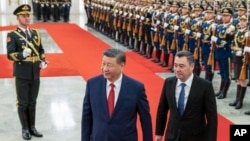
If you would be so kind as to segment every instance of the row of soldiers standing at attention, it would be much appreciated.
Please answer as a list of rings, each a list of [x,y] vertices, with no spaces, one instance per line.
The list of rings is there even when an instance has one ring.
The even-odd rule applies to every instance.
[[[88,17],[88,21],[87,25],[91,26],[114,39],[130,49],[138,52],[148,58],[152,58],[153,50],[155,50],[155,55],[152,61],[164,67],[168,66],[170,55],[175,55],[177,51],[186,50],[192,52],[195,58],[195,63],[194,74],[199,76],[204,64],[205,72],[205,79],[212,81],[217,63],[221,77],[220,88],[216,95],[218,99],[223,99],[227,97],[227,92],[231,82],[231,76],[232,66],[234,66],[234,74],[236,78],[237,86],[236,99],[228,105],[236,107],[234,108],[239,110],[242,106],[247,87],[247,80],[249,73],[249,66],[248,64],[250,48],[250,35],[248,27],[248,15],[247,11],[248,3],[241,1],[234,2],[214,1],[207,1],[203,0],[199,1],[190,0],[182,1],[166,1],[161,3],[157,3],[150,1],[136,1],[126,0],[120,1],[98,0],[93,0],[90,2],[85,3],[85,9]],[[169,69],[173,72],[173,61]],[[250,116],[250,110],[244,113]]]
[[[37,20],[42,20],[43,18],[43,22],[48,22],[46,21],[52,20],[51,17],[53,17],[53,20],[55,22],[61,21],[60,20],[62,15],[64,23],[69,21],[70,11],[71,4],[71,0],[34,0],[32,1],[34,12],[34,14],[37,18]]]

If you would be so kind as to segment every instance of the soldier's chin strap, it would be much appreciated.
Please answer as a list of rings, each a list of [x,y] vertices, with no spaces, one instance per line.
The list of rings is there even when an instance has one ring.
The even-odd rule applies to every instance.
[[[13,32],[15,33],[24,40],[27,44],[27,45],[31,47],[31,48],[39,58],[40,61],[42,61],[38,52],[35,48],[33,44],[26,39],[26,38],[16,31]]]

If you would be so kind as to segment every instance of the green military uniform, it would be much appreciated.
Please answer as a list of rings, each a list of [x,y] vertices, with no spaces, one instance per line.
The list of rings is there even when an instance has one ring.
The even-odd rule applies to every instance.
[[[13,61],[13,74],[15,78],[15,83],[17,95],[17,105],[19,118],[22,126],[22,134],[24,139],[30,139],[32,135],[38,137],[44,136],[36,130],[35,125],[35,121],[36,101],[38,94],[40,82],[40,74],[41,64],[43,68],[45,65],[45,59],[44,50],[41,42],[41,38],[39,32],[35,30],[27,28],[25,30],[21,22],[17,29],[8,33],[7,38],[7,56],[9,60]],[[20,16],[28,16],[24,18],[27,18],[30,13],[31,9],[29,5],[25,4],[20,6],[14,11],[14,15]]]

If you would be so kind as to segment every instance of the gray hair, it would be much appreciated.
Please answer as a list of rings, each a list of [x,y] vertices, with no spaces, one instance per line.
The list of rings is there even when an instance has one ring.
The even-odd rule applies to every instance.
[[[193,64],[195,61],[194,57],[192,53],[188,51],[180,51],[176,53],[175,57],[186,57],[189,63],[189,64]]]
[[[126,58],[125,54],[122,50],[114,48],[110,48],[108,49],[103,52],[103,56],[112,57],[112,58],[116,58],[117,64],[125,63],[124,64],[126,63]]]

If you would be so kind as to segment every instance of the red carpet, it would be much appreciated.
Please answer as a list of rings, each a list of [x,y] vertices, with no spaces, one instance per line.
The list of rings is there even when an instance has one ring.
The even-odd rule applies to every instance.
[[[63,50],[63,58],[57,58],[60,60],[62,59],[61,63],[66,60],[66,64],[68,64],[69,70],[75,73],[79,72],[80,75],[86,80],[95,75],[101,73],[100,67],[102,55],[102,52],[110,46],[104,43],[100,40],[78,26],[74,24],[38,24],[36,25],[32,25],[32,27],[41,28],[45,28],[52,37],[57,43],[59,47]],[[159,67],[145,59],[141,56],[132,52],[127,54],[127,65],[124,71],[128,75],[133,77],[144,83],[148,97],[150,105],[152,117],[153,127],[155,127],[156,112],[161,90],[163,84],[163,80],[159,77],[155,75],[151,69],[153,67],[156,71],[156,67]],[[220,115],[218,115],[219,120],[218,133],[218,141],[229,141],[229,126],[231,122]],[[54,75],[57,76],[58,74],[53,73],[57,73],[61,74],[58,68],[52,69],[53,65],[59,63],[53,63],[54,59],[48,57],[51,55],[47,55],[50,62],[47,70],[47,75],[51,74],[50,76]],[[139,141],[143,140],[142,139],[141,132],[139,129]],[[6,68],[12,68],[7,62],[3,65],[8,67]],[[0,57],[2,63],[2,60],[6,61],[6,59],[1,59],[4,57]],[[1,29],[7,30],[8,28],[6,27]],[[61,67],[65,65],[58,65],[58,67]],[[67,68],[62,68],[63,72]],[[56,55],[52,55],[51,57],[58,56]],[[151,64],[156,66],[152,67],[151,68]],[[147,64],[145,66],[144,60]],[[159,72],[162,67],[159,68]],[[67,33],[67,35],[64,34]]]

